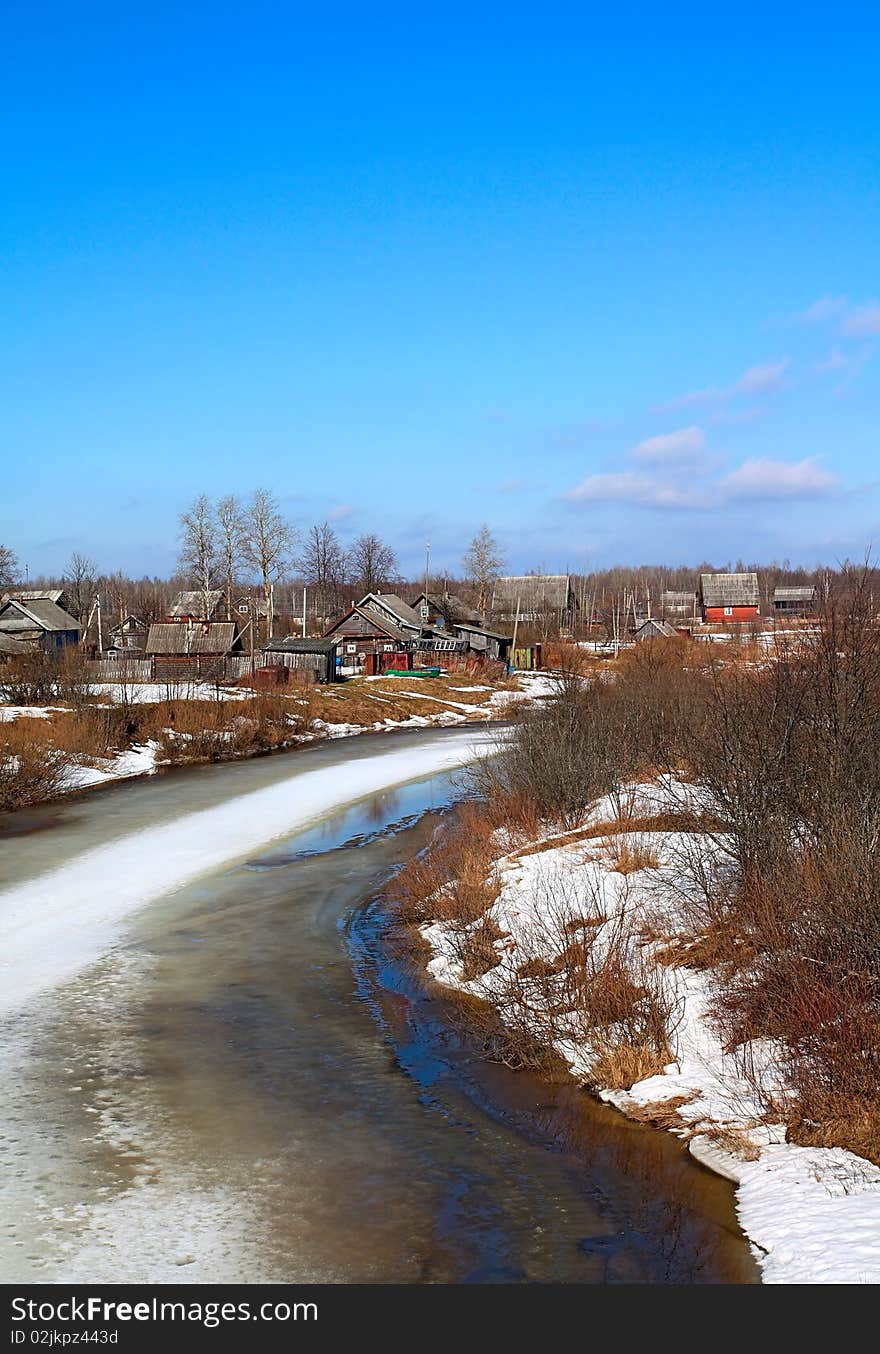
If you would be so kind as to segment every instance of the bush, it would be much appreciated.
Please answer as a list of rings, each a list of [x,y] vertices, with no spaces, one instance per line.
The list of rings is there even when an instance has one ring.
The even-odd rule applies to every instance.
[[[29,719],[0,723],[0,812],[8,812],[51,799],[62,791],[67,773],[72,763],[70,754],[49,744],[27,727],[38,722]]]

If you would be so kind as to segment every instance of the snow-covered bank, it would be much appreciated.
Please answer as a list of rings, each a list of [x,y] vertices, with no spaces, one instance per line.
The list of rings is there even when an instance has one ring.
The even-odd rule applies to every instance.
[[[0,1014],[10,1012],[71,975],[109,949],[126,914],[207,871],[321,818],[332,810],[383,789],[466,764],[488,747],[491,738],[484,732],[464,731],[459,735],[425,743],[423,747],[384,751],[346,764],[297,773],[294,760],[288,779],[170,823],[133,833],[81,855],[69,863],[0,894]]]
[[[680,929],[678,908],[687,885],[682,863],[687,853],[711,850],[709,840],[694,832],[612,831],[605,835],[566,834],[503,854],[509,843],[499,843],[495,866],[500,888],[486,915],[493,925],[495,964],[477,977],[464,980],[462,927],[438,921],[421,928],[433,952],[427,968],[438,981],[494,1003],[514,1030],[526,1010],[533,1031],[562,1055],[577,1079],[596,1087],[602,1037],[571,1005],[571,990],[553,988],[553,975],[564,971],[566,950],[575,943],[592,946],[600,970],[602,954],[625,933],[635,954],[647,957],[672,1011],[668,1044],[674,1060],[625,1089],[598,1089],[602,1097],[625,1113],[659,1122],[689,1140],[694,1157],[736,1182],[737,1206],[743,1230],[752,1244],[766,1283],[880,1283],[880,1168],[847,1150],[787,1144],[784,1125],[768,1122],[751,1085],[740,1075],[742,1063],[724,1050],[713,1021],[712,974],[703,970],[652,963],[656,955]],[[694,790],[671,784],[633,787],[627,808],[634,818],[694,803]],[[771,1045],[748,1050],[769,1081],[782,1086]],[[590,820],[600,834],[619,815],[620,802],[603,801],[595,806]],[[480,935],[481,921],[464,930]]]

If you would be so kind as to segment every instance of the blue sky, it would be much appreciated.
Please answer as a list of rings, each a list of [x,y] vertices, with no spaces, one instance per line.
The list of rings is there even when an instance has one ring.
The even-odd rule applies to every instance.
[[[375,529],[395,543],[405,570],[419,570],[428,537],[438,566],[453,569],[481,520],[493,526],[514,568],[583,569],[620,561],[834,560],[880,542],[877,454],[880,419],[880,102],[875,75],[880,19],[866,7],[639,5],[516,6],[56,5],[6,7],[0,61],[3,150],[0,295],[2,488],[0,534],[34,573],[61,569],[73,549],[85,549],[103,568],[164,573],[174,563],[177,514],[194,495],[272,487],[300,527],[330,516],[344,537]]]

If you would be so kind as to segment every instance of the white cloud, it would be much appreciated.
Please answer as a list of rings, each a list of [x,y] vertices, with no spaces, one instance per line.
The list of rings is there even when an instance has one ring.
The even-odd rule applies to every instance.
[[[643,506],[667,509],[682,509],[711,506],[705,492],[686,481],[682,483],[670,483],[642,473],[626,471],[611,473],[602,473],[589,476],[565,496],[571,501],[584,502],[626,502]]]
[[[673,432],[652,437],[640,442],[633,450],[632,455],[635,460],[645,465],[674,465],[691,464],[702,459],[706,445],[705,431],[700,426],[690,426]]]
[[[784,378],[785,372],[789,364],[788,359],[782,359],[778,361],[754,366],[748,369],[738,380],[731,393],[752,396],[763,396],[774,393],[782,389],[785,383]]]
[[[713,403],[722,400],[726,397],[726,392],[716,387],[708,387],[692,391],[654,406],[654,412],[666,412],[701,404]]]
[[[843,333],[850,337],[866,337],[880,335],[880,303],[871,302],[864,305],[852,308],[845,317],[843,324]]]
[[[749,459],[742,463],[738,468],[722,479],[719,487],[727,499],[786,499],[820,497],[831,493],[839,484],[838,478],[822,467],[814,456],[797,462],[785,462],[769,458]]]
[[[351,505],[345,504],[341,504],[332,508],[327,515],[327,520],[331,522],[338,521],[344,521],[354,515],[357,510]]]

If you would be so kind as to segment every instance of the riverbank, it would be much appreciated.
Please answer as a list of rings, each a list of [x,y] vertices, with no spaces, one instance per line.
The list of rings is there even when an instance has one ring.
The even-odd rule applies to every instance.
[[[452,727],[506,719],[517,702],[539,698],[554,687],[553,677],[540,673],[521,673],[503,681],[480,681],[456,674],[429,679],[383,677],[352,679],[340,685],[258,694],[239,688],[212,688],[200,682],[172,688],[155,684],[94,684],[79,707],[0,705],[0,763],[3,759],[5,734],[7,766],[17,766],[23,784],[19,793],[12,786],[6,796],[6,810],[153,773],[168,766],[230,761],[366,733]],[[42,763],[30,778],[23,774],[30,757]]]
[[[632,1118],[662,1127],[686,1142],[696,1159],[735,1182],[740,1223],[753,1246],[765,1283],[880,1283],[880,1168],[849,1150],[787,1142],[786,1123],[771,1113],[743,1068],[760,1063],[763,1085],[784,1088],[771,1043],[725,1049],[715,1018],[715,973],[701,957],[682,950],[681,904],[689,886],[684,862],[713,849],[693,820],[694,804],[688,787],[663,783],[630,786],[612,800],[598,800],[576,829],[568,832],[537,827],[516,838],[496,829],[480,878],[450,874],[456,856],[431,868],[431,851],[410,882],[409,916],[417,915],[412,892],[420,893],[427,973],[471,1002],[470,1019],[483,1022],[486,1045],[495,1056],[539,1066],[543,1048],[562,1060],[576,1082]],[[505,1029],[500,1041],[479,1013],[489,1007]],[[465,835],[472,845],[479,837],[479,823],[470,821]],[[467,869],[477,869],[472,849]]]

